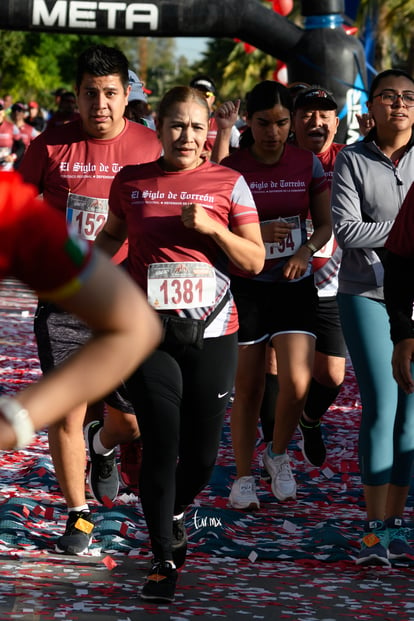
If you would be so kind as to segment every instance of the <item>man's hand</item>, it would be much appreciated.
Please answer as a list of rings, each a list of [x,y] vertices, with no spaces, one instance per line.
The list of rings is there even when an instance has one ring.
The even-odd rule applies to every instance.
[[[240,99],[235,101],[228,101],[223,103],[216,111],[214,116],[215,116],[218,128],[222,130],[231,129],[238,119],[239,112],[240,106]]]

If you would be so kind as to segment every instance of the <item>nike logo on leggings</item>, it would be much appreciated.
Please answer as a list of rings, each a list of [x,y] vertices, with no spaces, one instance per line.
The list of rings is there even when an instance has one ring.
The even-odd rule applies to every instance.
[[[218,398],[221,399],[227,395],[228,395],[228,391],[224,393],[218,393]]]

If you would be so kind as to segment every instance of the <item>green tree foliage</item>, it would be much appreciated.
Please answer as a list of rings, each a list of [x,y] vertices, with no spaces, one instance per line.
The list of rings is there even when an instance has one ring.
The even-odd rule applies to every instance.
[[[231,54],[223,75],[223,86],[220,94],[224,98],[243,98],[258,82],[268,79],[275,79],[276,59],[273,57],[257,49],[249,53],[246,52],[243,45],[239,43],[234,48]]]
[[[208,42],[206,51],[204,52],[202,61],[194,64],[188,70],[187,84],[196,73],[204,73],[210,76],[214,80],[218,91],[221,95],[225,80],[224,75],[232,54],[237,45],[234,40],[227,38],[212,39]]]
[[[252,52],[248,53],[243,43],[231,39],[223,38],[221,39],[211,39],[201,61],[180,71],[180,76],[188,82],[195,73],[205,73],[211,76],[217,85],[218,93],[217,100],[222,101],[232,98],[244,98],[246,94],[258,82],[264,79],[273,79],[277,65],[277,59],[272,56],[254,48]],[[292,12],[288,18],[293,21],[300,23],[300,12],[301,0],[295,0]],[[262,0],[262,4],[269,10],[273,10],[270,1]]]
[[[37,99],[42,106],[48,107],[53,104],[53,98],[52,91],[59,87],[63,87],[73,91],[76,59],[81,50],[95,43],[103,42],[102,38],[96,36],[8,31],[0,31],[0,56],[2,60],[0,71],[0,94],[10,93],[15,101],[27,101],[31,99]],[[106,37],[104,43],[110,45],[115,45],[118,39]]]
[[[186,84],[198,73],[205,73],[213,79],[217,87],[217,101],[223,101],[227,99],[243,97],[257,82],[263,79],[272,79],[276,64],[276,59],[256,49],[251,53],[246,53],[243,43],[226,38],[212,39],[208,42],[206,50],[203,54],[203,59],[189,66],[185,64],[179,68],[176,78],[177,83]]]
[[[175,84],[175,79],[177,72],[175,53],[176,44],[173,38],[151,38],[148,40],[147,61],[144,74],[147,88],[152,92],[153,97],[160,98],[165,91]],[[138,57],[138,65],[142,70],[142,58]]]
[[[377,71],[393,67],[405,68],[410,74],[414,74],[414,32],[412,26],[414,22],[414,0],[388,0],[384,2],[380,0],[361,0],[357,22],[362,31],[367,18],[371,18],[376,25],[374,36],[375,40],[375,57],[374,64]]]
[[[171,85],[177,72],[176,45],[174,38],[128,37],[123,38],[119,38],[120,44],[130,63],[131,68],[138,74],[140,79],[144,82],[146,87],[154,93],[154,96],[159,96],[161,92]]]

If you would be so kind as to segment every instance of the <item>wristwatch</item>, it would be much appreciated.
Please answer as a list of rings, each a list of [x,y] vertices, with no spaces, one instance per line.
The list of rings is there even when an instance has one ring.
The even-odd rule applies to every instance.
[[[308,241],[305,245],[310,251],[312,257],[318,250],[318,249],[312,242]]]

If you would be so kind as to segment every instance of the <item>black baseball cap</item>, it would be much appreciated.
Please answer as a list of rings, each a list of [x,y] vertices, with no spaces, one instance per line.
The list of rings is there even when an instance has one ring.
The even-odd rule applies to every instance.
[[[11,111],[14,112],[23,112],[27,110],[27,106],[25,104],[18,102],[16,103],[14,103],[11,107]]]
[[[298,93],[298,94],[294,100],[294,108],[295,110],[303,108],[311,108],[327,110],[336,110],[338,106],[332,94],[327,90],[321,87],[313,86]]]
[[[216,87],[213,80],[209,77],[205,75],[198,75],[193,78],[190,83],[190,87],[191,87],[204,92],[209,92],[215,95],[216,93]]]

